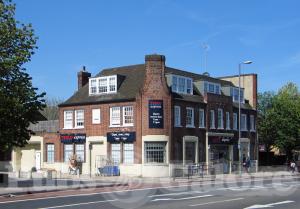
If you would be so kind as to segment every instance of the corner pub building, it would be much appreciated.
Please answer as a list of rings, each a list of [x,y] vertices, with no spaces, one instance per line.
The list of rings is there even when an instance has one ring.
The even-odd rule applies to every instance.
[[[99,166],[104,163],[110,162],[119,166],[121,175],[152,177],[172,176],[172,166],[203,163],[207,165],[211,164],[220,165],[218,171],[222,173],[229,173],[234,171],[234,162],[239,162],[239,155],[256,160],[256,118],[257,74],[246,74],[241,76],[241,134],[240,147],[238,143],[238,103],[239,97],[238,76],[229,76],[215,79],[207,74],[197,74],[165,66],[165,55],[145,55],[145,64],[135,65],[105,69],[93,77],[84,68],[78,74],[78,90],[67,100],[59,106],[59,137],[55,140],[44,140],[45,151],[49,145],[55,150],[55,160],[52,167],[63,172],[67,169],[67,165],[70,155],[75,154],[82,163],[82,174],[95,174]]]

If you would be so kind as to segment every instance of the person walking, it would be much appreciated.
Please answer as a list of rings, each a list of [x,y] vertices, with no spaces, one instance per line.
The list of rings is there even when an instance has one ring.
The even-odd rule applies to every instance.
[[[296,165],[295,161],[291,161],[290,166],[290,170],[291,168],[292,173],[294,173],[296,168]]]

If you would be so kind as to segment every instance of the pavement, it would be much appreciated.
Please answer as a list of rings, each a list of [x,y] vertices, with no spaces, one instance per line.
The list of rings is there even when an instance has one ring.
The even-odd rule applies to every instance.
[[[267,208],[287,208],[296,209],[300,208],[300,176],[297,174],[284,173],[271,173],[268,175],[261,173],[254,175],[248,175],[236,176],[232,175],[224,177],[218,176],[213,180],[200,180],[199,178],[187,179],[180,179],[173,181],[165,179],[155,181],[148,179],[141,181],[137,178],[129,178],[126,186],[122,185],[111,187],[88,188],[64,191],[17,195],[13,197],[0,197],[0,208],[18,208],[22,207],[22,209],[43,208],[53,209],[58,208],[92,208],[103,208],[107,209],[124,208],[124,209],[135,208],[151,209],[156,208],[181,209],[186,208],[195,209],[199,208],[210,209],[216,208],[229,209],[241,208],[244,209]]]

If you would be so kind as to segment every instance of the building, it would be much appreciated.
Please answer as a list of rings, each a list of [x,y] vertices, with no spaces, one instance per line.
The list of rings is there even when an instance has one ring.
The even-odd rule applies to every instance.
[[[241,102],[241,138],[239,146],[238,131],[238,115],[239,89],[236,82],[237,76],[214,78],[206,74],[197,74],[165,66],[164,55],[145,55],[145,64],[135,65],[105,69],[93,77],[84,69],[78,73],[78,89],[72,96],[59,106],[59,137],[44,138],[45,157],[54,152],[54,156],[48,164],[53,168],[66,172],[69,159],[71,155],[76,154],[78,160],[82,162],[82,173],[89,174],[95,174],[99,166],[104,163],[119,164],[121,175],[148,176],[153,177],[170,176],[172,171],[172,165],[177,164],[181,165],[202,163],[219,165],[219,172],[226,173],[233,171],[241,158],[249,157],[254,161],[257,155],[256,150],[256,119],[257,75],[253,74],[242,75]]]

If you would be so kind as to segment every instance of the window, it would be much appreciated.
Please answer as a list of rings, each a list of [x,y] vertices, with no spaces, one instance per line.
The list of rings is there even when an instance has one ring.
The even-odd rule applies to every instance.
[[[110,110],[110,126],[120,126],[120,107],[111,107]]]
[[[220,89],[220,85],[215,85],[215,93],[217,94],[221,94]]]
[[[111,76],[108,76],[95,78],[91,78],[89,81],[89,91],[90,95],[97,94],[114,93],[117,91],[117,76],[115,75]],[[98,84],[98,89],[97,87]]]
[[[133,106],[125,106],[127,107],[123,107],[123,125],[126,126],[133,126],[133,120],[134,122],[133,115]]]
[[[193,80],[190,78],[185,77],[176,75],[172,75],[172,91],[174,92],[186,94],[193,94]]]
[[[194,127],[194,109],[189,107],[187,107],[186,110],[186,127]]]
[[[230,113],[228,112],[226,112],[226,129],[229,130],[230,130]]]
[[[241,130],[246,131],[247,131],[247,115],[245,114],[241,114]]]
[[[145,142],[145,159],[145,163],[165,163],[166,159],[165,160],[166,150],[166,143],[164,142]]]
[[[209,89],[208,87],[208,92],[213,93],[215,93],[215,85],[213,83],[209,83],[208,85]]]
[[[214,110],[210,110],[210,128],[213,129],[215,128],[215,114]]]
[[[255,131],[255,120],[254,115],[250,115],[250,131]]]
[[[111,144],[111,152],[112,160],[114,164],[119,164],[120,162],[120,158],[121,154],[120,145],[119,143],[113,143],[115,144]]]
[[[75,110],[75,128],[83,128],[84,126],[84,110]]]
[[[75,144],[75,152],[77,159],[78,162],[84,162],[85,158],[85,153],[84,144]]]
[[[92,124],[100,124],[101,120],[101,114],[100,109],[92,109]]]
[[[233,129],[236,130],[238,129],[238,117],[237,113],[233,113]]]
[[[223,129],[224,128],[223,121],[223,110],[222,109],[218,109],[218,129]]]
[[[97,92],[97,79],[91,79],[89,80],[90,84],[90,94],[96,94]]]
[[[216,94],[221,94],[220,88],[221,90],[221,85],[217,83],[214,83],[206,81],[204,83],[204,92],[207,93],[205,92]]]
[[[238,102],[239,100],[239,88],[233,87],[231,87],[230,92],[234,102]],[[240,99],[241,103],[244,103],[244,89],[241,88],[240,91],[241,101]]]
[[[73,127],[73,111],[71,111],[67,110],[69,111],[64,111],[64,129],[72,129]]]
[[[180,107],[181,106],[174,106],[174,118],[175,118],[174,122],[174,126],[176,127],[180,127],[181,125],[181,115],[180,110],[181,112]]]
[[[200,109],[199,112],[199,126],[200,128],[204,128],[205,126],[205,116],[204,109]]]
[[[54,163],[54,155],[55,157],[54,152],[55,154],[54,150],[55,152],[54,148],[54,144],[47,144],[47,162],[50,163]]]
[[[123,160],[125,164],[133,164],[134,162],[134,144],[132,143],[124,143],[123,146],[123,151],[124,149],[123,155],[124,160],[123,158]]]
[[[64,144],[64,161],[67,162],[70,160],[73,155],[73,144]]]

